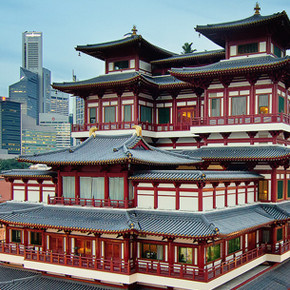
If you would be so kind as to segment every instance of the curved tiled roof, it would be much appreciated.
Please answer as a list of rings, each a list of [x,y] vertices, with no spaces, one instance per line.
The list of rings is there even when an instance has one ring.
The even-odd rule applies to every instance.
[[[52,171],[46,170],[41,170],[23,169],[11,169],[13,170],[9,170],[3,171],[1,172],[1,176],[6,177],[15,177],[13,178],[22,177],[37,178],[50,179],[57,176],[57,173]]]
[[[177,152],[193,157],[200,158],[204,160],[209,161],[233,160],[238,161],[255,160],[259,161],[268,160],[275,160],[286,159],[290,157],[290,148],[286,147],[278,146],[257,146],[254,145],[250,146],[241,146],[243,147],[235,146],[213,147],[203,147],[198,149],[188,150],[178,150]]]
[[[273,34],[281,33],[282,36],[283,34],[288,47],[289,45],[289,40],[290,32],[290,22],[285,10],[280,13],[276,13],[271,15],[265,16],[258,14],[254,14],[253,16],[243,19],[235,21],[215,24],[201,25],[196,26],[195,30],[211,40],[220,46],[225,47],[225,43],[228,33],[236,33],[238,36],[238,32],[241,31],[248,34],[255,33],[255,30],[260,29],[266,31],[272,31]]]
[[[283,58],[278,58],[267,55],[269,56],[264,56],[243,58],[226,60],[221,61],[217,63],[199,67],[177,68],[172,68],[170,72],[172,75],[183,80],[187,78],[193,78],[203,76],[211,77],[215,77],[220,76],[224,74],[226,75],[230,74],[239,75],[244,75],[245,73],[262,72],[271,71],[274,69],[280,69],[286,66],[289,66],[290,58],[287,56]]]
[[[0,204],[0,222],[18,225],[24,225],[33,227],[52,228],[63,230],[72,230],[102,233],[123,233],[133,231],[139,233],[163,236],[169,236],[185,238],[206,238],[211,236],[224,235],[232,235],[238,232],[251,230],[265,224],[269,224],[279,220],[289,220],[290,216],[290,212],[285,209],[285,204],[290,204],[290,202],[286,202],[280,205],[266,204],[259,204],[234,208],[230,208],[207,213],[184,212],[178,211],[170,211],[131,209],[126,210],[106,208],[90,208],[40,205],[28,208],[23,207],[23,203],[9,202],[5,204]],[[243,219],[243,223],[239,222]]]
[[[93,135],[81,144],[73,148],[32,155],[24,155],[19,157],[20,161],[35,163],[40,163],[54,165],[66,164],[67,165],[85,165],[89,164],[93,165],[130,163],[160,165],[171,165],[192,164],[200,162],[200,158],[194,158],[176,153],[170,152],[153,147],[147,144],[143,138],[131,133],[130,135],[119,135],[115,136],[109,135],[97,135],[94,137]],[[139,142],[144,143],[148,150],[138,146],[139,147],[134,148]]]
[[[128,179],[135,180],[147,180],[170,181],[205,181],[226,180],[247,180],[258,179],[262,178],[262,176],[253,172],[239,171],[209,171],[187,170],[151,170],[149,171],[144,171],[135,173]]]
[[[163,58],[175,55],[175,53],[166,50],[152,44],[147,41],[140,35],[133,35],[117,40],[108,42],[96,44],[82,45],[76,46],[76,50],[87,54],[100,59],[105,60],[109,56],[114,56],[116,50],[119,50],[123,48],[127,49],[130,47],[137,47],[139,52],[141,49],[145,50],[150,51],[151,55],[153,55],[153,59]]]

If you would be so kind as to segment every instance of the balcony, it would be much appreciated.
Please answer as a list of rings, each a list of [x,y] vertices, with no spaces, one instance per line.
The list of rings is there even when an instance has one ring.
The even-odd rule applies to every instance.
[[[207,268],[199,268],[191,265],[176,263],[171,265],[167,262],[153,260],[139,259],[126,261],[123,259],[110,259],[98,258],[94,256],[81,256],[73,254],[61,253],[55,253],[49,250],[45,251],[40,250],[36,250],[31,247],[26,247],[23,245],[10,243],[0,242],[0,253],[20,256],[24,256],[24,260],[79,268],[93,270],[129,275],[137,273],[188,280],[200,282],[208,282],[215,279],[252,261],[268,253],[280,255],[290,250],[290,242],[288,241],[274,249],[273,251],[268,249],[266,245],[263,245],[215,266],[208,265]]]
[[[174,123],[162,124],[153,124],[147,122],[143,123],[141,122],[137,124],[143,128],[141,129],[156,132],[184,131],[189,131],[191,127],[220,126],[252,125],[265,124],[265,125],[274,124],[280,123],[290,125],[290,115],[283,113],[279,113],[277,114],[263,114],[249,115],[212,117],[203,118],[201,117],[195,117],[189,121],[191,122],[172,124]],[[90,130],[90,128],[95,127],[100,131],[109,130],[125,130],[132,129],[136,122],[115,122],[113,123],[99,123],[79,125],[77,124],[72,125],[72,132],[86,132]]]
[[[131,208],[135,205],[133,200],[121,200],[101,199],[97,199],[79,198],[59,197],[52,196],[51,198],[48,194],[48,204],[52,205],[56,204],[61,205],[77,205],[84,206],[99,207],[103,207],[124,208]]]

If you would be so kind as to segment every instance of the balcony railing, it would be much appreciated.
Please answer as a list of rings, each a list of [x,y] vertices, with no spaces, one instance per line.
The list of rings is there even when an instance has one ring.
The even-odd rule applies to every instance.
[[[26,247],[19,244],[0,242],[0,253],[22,256],[27,260],[45,263],[102,271],[130,275],[128,274],[139,273],[169,277],[204,282],[210,281],[220,276],[246,264],[262,256],[267,253],[278,254],[280,255],[290,250],[290,242],[288,241],[281,245],[276,249],[272,251],[267,250],[266,244],[261,246],[229,260],[221,263],[215,266],[208,265],[204,268],[199,268],[195,266],[186,264],[170,264],[167,262],[153,260],[139,259],[126,261],[122,259],[111,259],[97,258],[94,256],[85,256],[63,253],[55,253],[50,250],[44,251],[40,250],[36,250],[31,247]]]
[[[49,196],[48,194],[48,204],[52,204],[71,205],[92,206],[93,207],[103,207],[124,208],[130,208],[134,206],[134,201],[132,200],[119,200],[103,199],[99,199],[79,198],[61,197]]]
[[[205,118],[199,117],[194,117],[190,122],[173,124],[174,123],[160,124],[156,124],[145,122],[141,122],[137,123],[142,127],[143,130],[147,130],[156,132],[179,131],[189,131],[191,126],[197,126],[235,125],[260,124],[279,123],[290,124],[290,114],[278,113],[276,114],[263,114],[247,115],[233,116],[209,117]],[[95,127],[99,130],[121,130],[132,129],[135,124],[134,122],[111,122],[109,123],[99,123],[79,125],[77,124],[72,125],[72,132],[80,132],[89,131],[91,127]]]

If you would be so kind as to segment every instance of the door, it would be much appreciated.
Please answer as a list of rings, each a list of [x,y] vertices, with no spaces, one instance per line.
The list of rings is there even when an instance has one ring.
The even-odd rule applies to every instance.
[[[92,254],[92,241],[90,240],[79,239],[75,239],[75,254],[78,255],[84,256],[86,257],[90,257]]]
[[[105,245],[105,259],[110,259],[117,260],[121,259],[121,244],[119,243],[114,243],[106,242]]]
[[[63,237],[54,237],[50,236],[49,240],[50,250],[55,253],[63,253],[64,251],[64,241]]]
[[[178,112],[177,119],[178,124],[191,125],[192,123],[193,117],[194,119],[196,107],[185,107],[183,108],[178,108]]]
[[[249,233],[248,236],[248,250],[252,250],[252,249],[256,248],[256,232],[251,232],[253,233]]]

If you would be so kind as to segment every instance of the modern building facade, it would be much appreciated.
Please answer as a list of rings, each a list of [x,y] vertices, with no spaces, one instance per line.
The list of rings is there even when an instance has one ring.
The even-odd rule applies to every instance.
[[[63,93],[63,92],[52,89],[51,90],[50,111],[45,112],[47,113],[53,113],[60,114],[66,116],[70,115],[69,114],[69,94]]]
[[[58,151],[20,157],[18,161],[45,164],[52,169],[43,171],[27,170],[15,170],[4,172],[4,176],[11,184],[14,202],[0,205],[0,220],[5,226],[6,236],[0,247],[0,261],[19,263],[27,268],[71,277],[75,279],[88,279],[129,289],[213,289],[265,262],[280,263],[290,258],[290,200],[289,139],[290,133],[289,108],[290,60],[286,53],[290,46],[290,21],[285,11],[263,17],[257,4],[254,15],[238,21],[196,27],[196,31],[204,35],[224,49],[219,50],[178,55],[151,44],[140,35],[134,27],[130,36],[114,41],[75,47],[79,51],[105,61],[105,74],[88,80],[53,84],[53,88],[81,97],[84,101],[84,124],[74,127],[76,137],[83,141],[80,145]]]
[[[0,137],[0,143],[1,149],[6,149],[9,154],[21,155],[21,104],[16,102],[11,101],[3,97],[0,100],[0,128],[1,132]]]

